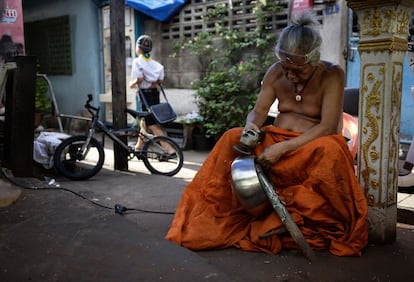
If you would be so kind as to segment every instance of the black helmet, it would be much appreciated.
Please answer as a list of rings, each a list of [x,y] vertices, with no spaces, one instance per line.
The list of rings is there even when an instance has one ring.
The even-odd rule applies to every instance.
[[[151,52],[152,48],[152,40],[150,36],[146,35],[142,35],[137,39],[136,43],[137,47],[139,47],[144,53],[148,53]]]

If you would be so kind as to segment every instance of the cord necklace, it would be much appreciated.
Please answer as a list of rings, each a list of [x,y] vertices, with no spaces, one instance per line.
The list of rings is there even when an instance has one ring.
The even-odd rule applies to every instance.
[[[303,85],[302,89],[299,92],[297,89],[298,83],[294,83],[294,86],[295,98],[297,102],[301,102],[302,101],[302,97],[301,94],[304,90],[306,88],[307,84],[312,78],[314,74],[316,71],[316,66],[312,73],[310,77],[307,79]]]

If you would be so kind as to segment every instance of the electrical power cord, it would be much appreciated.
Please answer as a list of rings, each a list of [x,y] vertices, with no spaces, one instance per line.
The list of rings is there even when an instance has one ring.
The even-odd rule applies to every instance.
[[[169,212],[149,210],[142,209],[136,208],[128,208],[120,204],[116,204],[112,207],[98,203],[90,199],[75,191],[60,186],[53,178],[49,178],[45,177],[45,182],[46,180],[48,186],[35,186],[31,187],[23,185],[19,183],[14,180],[14,176],[12,174],[9,170],[5,168],[1,168],[1,176],[12,184],[27,190],[62,190],[73,194],[97,206],[105,209],[112,210],[117,214],[124,215],[126,212],[131,211],[159,214],[174,214],[174,212]]]

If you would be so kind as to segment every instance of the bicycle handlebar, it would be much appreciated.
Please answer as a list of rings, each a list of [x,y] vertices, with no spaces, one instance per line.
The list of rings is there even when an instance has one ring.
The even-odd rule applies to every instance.
[[[93,99],[93,95],[92,94],[88,94],[87,96],[88,98],[86,103],[84,107],[88,110],[88,112],[92,114],[93,115],[94,115],[96,114],[92,112],[93,109],[96,113],[97,112],[99,108],[97,107],[93,107],[95,106],[90,105],[90,101],[91,103]]]
[[[87,104],[89,104],[93,99],[93,95],[89,93],[87,96],[88,97]]]

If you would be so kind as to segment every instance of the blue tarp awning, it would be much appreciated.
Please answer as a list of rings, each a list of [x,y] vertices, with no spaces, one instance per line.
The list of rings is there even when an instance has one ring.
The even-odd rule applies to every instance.
[[[169,19],[184,5],[187,0],[125,0],[125,4],[153,18],[160,21],[165,21]]]

